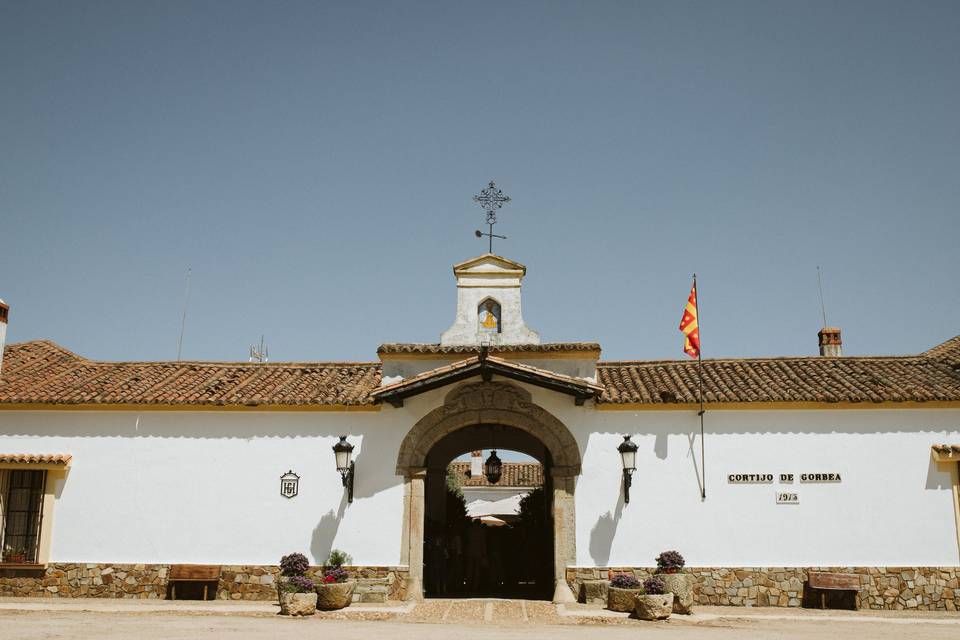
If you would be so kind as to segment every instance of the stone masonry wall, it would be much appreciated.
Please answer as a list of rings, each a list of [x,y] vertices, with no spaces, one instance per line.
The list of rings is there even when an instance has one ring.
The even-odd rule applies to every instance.
[[[168,578],[170,564],[102,564],[52,563],[39,569],[5,568],[0,563],[0,596],[41,597],[61,598],[66,597],[88,597],[154,599],[166,599],[170,597]],[[279,566],[223,565],[215,597],[222,600],[273,600],[277,599],[276,582]],[[389,599],[401,600],[405,597],[408,574],[407,567],[346,567],[352,579],[380,582],[387,586]],[[310,567],[307,575],[315,579],[322,574],[322,567]]]
[[[706,605],[799,607],[802,603],[804,585],[809,571],[822,571],[855,574],[859,576],[861,586],[858,596],[858,605],[864,609],[960,610],[960,567],[819,567],[701,568],[693,567],[684,570],[696,577],[694,589],[695,602]],[[575,594],[580,593],[580,585],[584,580],[607,579],[610,573],[632,572],[641,581],[653,573],[654,568],[616,567],[610,568],[572,567],[567,569],[566,578]]]

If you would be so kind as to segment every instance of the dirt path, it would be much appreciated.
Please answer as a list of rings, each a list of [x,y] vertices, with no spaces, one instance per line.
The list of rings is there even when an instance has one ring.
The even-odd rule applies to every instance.
[[[306,638],[324,638],[340,640],[368,640],[372,637],[384,637],[393,640],[474,640],[479,636],[495,640],[528,640],[532,638],[623,640],[641,638],[668,638],[672,640],[718,640],[752,638],[875,640],[918,638],[926,640],[956,640],[960,635],[960,617],[925,618],[866,616],[856,618],[824,616],[820,619],[750,613],[741,618],[728,618],[706,613],[699,620],[679,617],[663,623],[646,623],[630,620],[612,620],[607,623],[560,616],[555,622],[538,621],[529,604],[462,601],[437,603],[440,620],[428,623],[426,612],[385,621],[358,621],[316,617],[304,619],[290,619],[264,613],[254,614],[211,612],[207,613],[50,611],[0,611],[0,638],[22,640],[55,638],[59,639],[188,640],[203,638],[302,640]]]

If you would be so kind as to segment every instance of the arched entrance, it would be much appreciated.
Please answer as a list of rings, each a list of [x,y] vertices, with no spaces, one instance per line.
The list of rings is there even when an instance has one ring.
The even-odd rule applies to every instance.
[[[576,555],[574,501],[575,478],[581,471],[581,459],[578,445],[566,426],[549,412],[532,402],[530,394],[522,388],[502,382],[475,382],[458,386],[448,393],[443,404],[418,421],[403,440],[398,456],[397,473],[405,477],[404,524],[401,562],[409,566],[408,598],[422,598],[423,587],[425,508],[425,490],[431,449],[447,436],[462,429],[486,425],[501,425],[530,435],[544,447],[550,465],[543,470],[549,479],[553,526],[554,602],[570,602],[575,601],[565,579],[566,566],[574,564]]]
[[[498,597],[550,599],[554,589],[553,574],[552,481],[542,470],[552,467],[549,451],[536,437],[526,431],[503,425],[479,424],[454,431],[440,439],[428,453],[425,483],[424,590],[427,597]],[[485,450],[496,449],[503,460],[499,482],[490,482],[481,469]],[[456,457],[473,452],[478,454],[467,462],[453,462]]]

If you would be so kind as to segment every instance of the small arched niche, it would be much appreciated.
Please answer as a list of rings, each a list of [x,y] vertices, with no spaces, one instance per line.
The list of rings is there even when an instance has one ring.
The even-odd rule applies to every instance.
[[[478,333],[483,334],[498,334],[502,332],[501,311],[501,306],[494,298],[486,298],[478,305],[477,322]]]

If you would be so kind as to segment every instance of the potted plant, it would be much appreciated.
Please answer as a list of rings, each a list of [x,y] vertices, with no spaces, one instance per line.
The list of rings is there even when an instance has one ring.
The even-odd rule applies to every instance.
[[[685,562],[683,556],[675,550],[663,551],[656,559],[657,567],[657,576],[664,582],[667,592],[673,593],[673,613],[690,614],[694,603],[693,589],[694,577],[690,574],[682,572]]]
[[[635,609],[635,598],[641,591],[641,585],[638,579],[631,573],[618,573],[612,577],[608,591],[608,609],[620,612],[633,612]]]
[[[674,599],[674,594],[668,591],[661,575],[654,575],[644,581],[641,593],[635,596],[635,616],[643,620],[656,620],[668,618],[672,612]]]
[[[316,585],[317,599],[317,608],[324,610],[334,610],[341,609],[350,605],[355,585],[354,581],[349,580],[349,574],[342,566],[351,561],[350,555],[338,550],[333,550],[323,570],[323,580]]]
[[[22,564],[26,562],[26,551],[21,547],[14,547],[10,545],[6,545],[3,552],[3,562],[5,563]]]
[[[280,606],[282,615],[300,616],[315,615],[317,608],[317,596],[315,583],[305,576],[300,575],[290,577],[280,587]]]
[[[300,553],[292,553],[282,557],[280,563],[280,575],[277,581],[278,598],[282,600],[283,592],[283,586],[287,583],[294,577],[304,577],[309,567],[309,561],[305,555]]]

